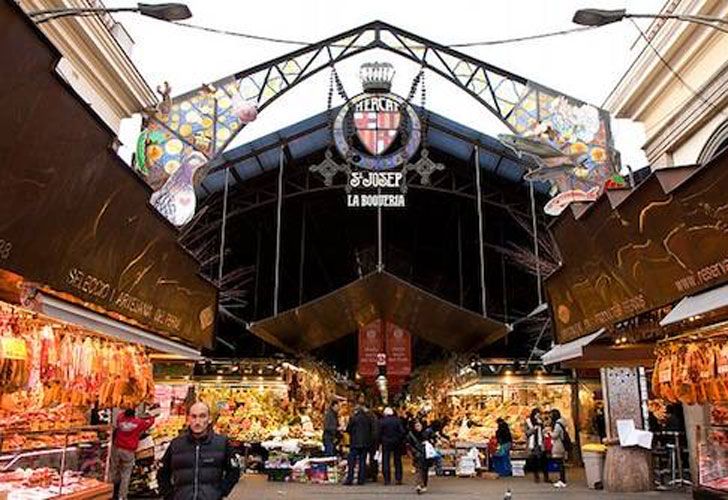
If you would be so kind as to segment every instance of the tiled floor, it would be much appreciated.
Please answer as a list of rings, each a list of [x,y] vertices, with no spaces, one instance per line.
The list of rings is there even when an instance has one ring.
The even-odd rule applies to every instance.
[[[415,494],[411,477],[405,480],[411,484],[400,486],[384,486],[381,482],[362,486],[319,485],[267,482],[264,476],[250,475],[242,479],[230,498],[236,500],[251,499],[260,500],[341,499],[350,498],[360,500],[377,499],[388,497],[400,499],[433,497],[440,499],[485,499],[500,500],[504,498],[506,491],[510,489],[513,500],[580,499],[606,500],[610,499],[619,500],[657,499],[662,500],[685,500],[691,497],[688,492],[649,492],[636,494],[612,493],[587,489],[582,470],[571,471],[572,480],[567,488],[558,490],[548,484],[535,484],[531,478],[511,478],[494,480],[432,477],[427,493],[421,497]]]

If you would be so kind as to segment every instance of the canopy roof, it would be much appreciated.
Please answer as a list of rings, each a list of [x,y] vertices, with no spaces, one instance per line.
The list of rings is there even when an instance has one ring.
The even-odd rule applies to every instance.
[[[494,342],[504,336],[508,331],[507,325],[454,305],[386,272],[374,272],[309,303],[250,325],[250,331],[273,345],[290,352],[310,351],[336,340],[379,318],[385,318],[410,331],[415,335],[451,351],[462,352],[473,350]]]
[[[279,163],[279,150],[283,144],[287,149],[288,161],[293,163],[318,151],[324,150],[332,146],[332,137],[329,112],[323,112],[225,152],[211,163],[209,173],[201,184],[198,194],[200,198],[223,190],[225,179],[224,168],[231,168],[230,186],[246,181],[267,172],[277,170]],[[480,167],[508,181],[526,185],[523,177],[532,161],[526,157],[521,158],[495,138],[432,112],[419,109],[420,116],[427,122],[425,144],[431,149],[438,150],[464,161],[472,160],[474,144],[479,147]],[[535,183],[536,189],[545,194],[549,187],[543,183]]]

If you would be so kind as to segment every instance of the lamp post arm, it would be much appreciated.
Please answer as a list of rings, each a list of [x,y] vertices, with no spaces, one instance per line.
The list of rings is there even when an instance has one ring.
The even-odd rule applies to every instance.
[[[673,19],[698,24],[709,27],[728,34],[728,29],[722,27],[713,23],[723,23],[728,24],[728,21],[717,18],[712,18],[704,16],[665,15],[651,15],[627,14],[624,18],[648,18]]]
[[[627,13],[624,17],[633,18],[642,18],[673,19],[691,22],[714,23],[719,23],[728,25],[728,19],[722,19],[722,18],[699,15],[666,14],[637,14]]]
[[[72,16],[83,16],[97,14],[101,14],[123,12],[137,12],[140,10],[136,7],[129,7],[127,8],[113,8],[109,9],[103,8],[72,8],[52,9],[29,13],[29,15],[37,24],[41,24],[47,21]]]
[[[123,8],[57,8],[31,12],[27,13],[30,17],[34,17],[50,15],[67,15],[74,14],[97,13],[131,12],[135,12],[140,9],[137,7],[127,7]]]

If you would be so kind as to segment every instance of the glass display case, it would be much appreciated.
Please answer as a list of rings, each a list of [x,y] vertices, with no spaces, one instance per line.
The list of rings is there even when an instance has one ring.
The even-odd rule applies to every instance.
[[[17,430],[3,430],[0,434],[0,497],[10,500],[19,499],[25,500],[58,498],[65,499],[82,499],[109,498],[113,488],[107,481],[110,458],[111,427],[107,426],[83,426],[64,429],[36,431]]]
[[[705,439],[699,445],[699,484],[701,488],[706,488],[723,494],[728,493],[728,402],[718,405],[711,405],[711,412],[710,425],[705,431]]]

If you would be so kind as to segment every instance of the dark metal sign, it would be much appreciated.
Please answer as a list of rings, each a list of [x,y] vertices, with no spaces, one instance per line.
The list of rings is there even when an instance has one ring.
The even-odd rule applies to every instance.
[[[545,281],[558,341],[566,342],[650,310],[670,304],[684,297],[728,282],[728,203],[725,193],[728,186],[728,152],[700,168],[680,168],[657,171],[625,197],[625,192],[609,192],[577,219],[569,213],[557,220],[552,228],[563,258],[563,265]]]
[[[0,49],[0,66],[15,69],[0,76],[0,94],[3,104],[0,110],[0,228],[0,269],[8,269],[30,281],[70,295],[114,314],[133,320],[145,328],[199,347],[211,346],[217,303],[217,289],[198,274],[199,263],[177,243],[177,232],[148,203],[150,190],[142,180],[122,162],[111,148],[113,135],[87,105],[66,86],[52,70],[59,55],[17,8],[4,2],[0,4],[0,16],[8,36],[2,39],[11,44]]]

